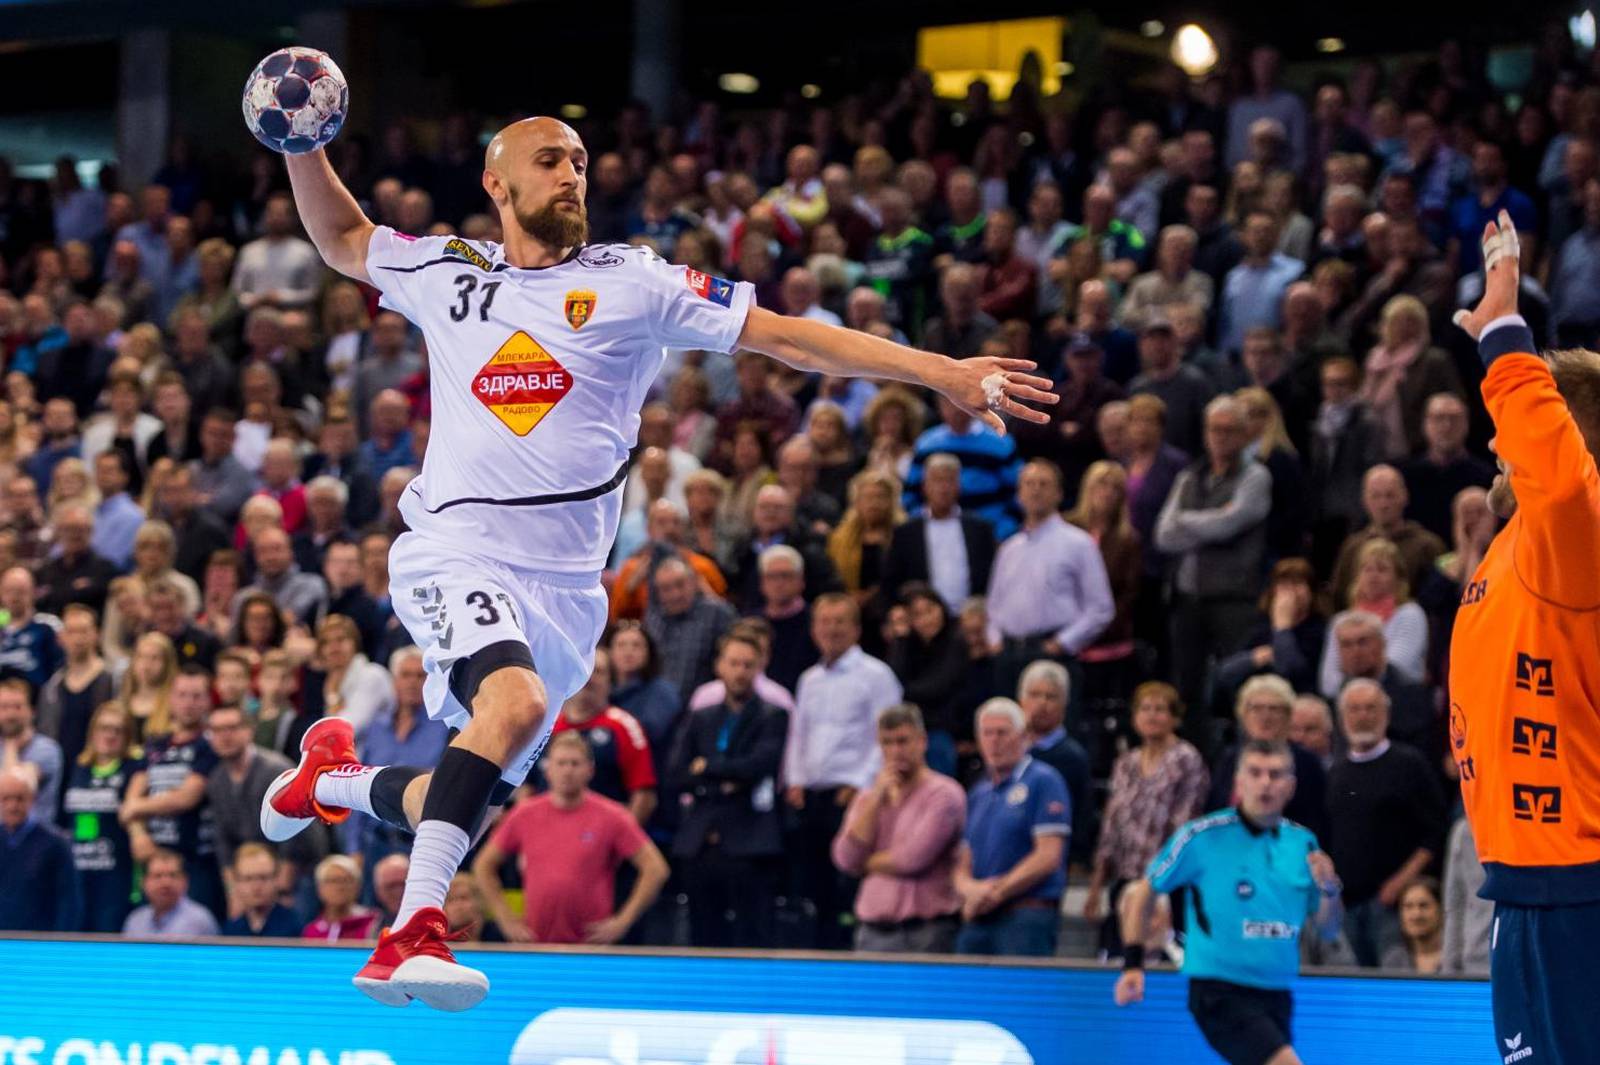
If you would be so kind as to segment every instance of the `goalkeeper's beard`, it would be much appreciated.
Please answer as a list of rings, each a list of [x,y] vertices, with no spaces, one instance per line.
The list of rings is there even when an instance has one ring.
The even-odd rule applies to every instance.
[[[551,201],[535,211],[528,212],[518,206],[514,209],[518,225],[532,238],[555,248],[567,248],[582,245],[588,241],[588,228],[586,207],[579,200],[576,213],[558,210],[558,201]]]

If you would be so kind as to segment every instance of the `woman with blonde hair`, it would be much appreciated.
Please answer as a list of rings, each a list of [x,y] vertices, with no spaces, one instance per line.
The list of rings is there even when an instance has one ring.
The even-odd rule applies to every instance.
[[[0,467],[18,466],[36,450],[37,443],[26,415],[18,412],[9,401],[0,398]]]
[[[721,564],[733,550],[739,531],[723,519],[723,504],[729,492],[728,482],[721,474],[707,467],[693,472],[685,478],[683,487],[687,522],[688,544],[692,549]]]
[[[833,498],[842,506],[846,503],[849,481],[858,467],[855,447],[851,439],[844,409],[837,402],[820,399],[813,402],[808,412],[806,434],[816,453],[818,468],[817,490]]]
[[[51,476],[47,502],[47,511],[53,517],[58,507],[68,503],[84,506],[92,512],[97,509],[101,501],[100,494],[90,475],[88,466],[81,458],[71,457],[62,460],[55,466]]]
[[[925,408],[910,392],[898,385],[891,385],[882,389],[868,405],[862,421],[863,438],[870,443],[867,466],[903,481],[909,472],[916,439],[922,430],[925,418]]]
[[[1133,678],[1134,652],[1134,613],[1143,567],[1143,553],[1139,535],[1132,523],[1128,497],[1128,473],[1118,462],[1100,459],[1089,466],[1082,477],[1076,505],[1064,518],[1089,534],[1098,545],[1108,577],[1115,607],[1114,619],[1079,657],[1083,667],[1083,704],[1096,722],[1118,721],[1118,725],[1110,734],[1098,727],[1092,737],[1091,764],[1097,774],[1109,769],[1115,732],[1126,732],[1126,701]]]
[[[123,826],[117,813],[134,774],[144,769],[129,713],[117,702],[104,702],[94,710],[87,725],[85,749],[65,771],[60,823],[74,831],[73,857],[83,895],[83,920],[79,932],[119,933],[131,908],[135,837],[141,852],[153,846],[140,820]]]
[[[900,503],[900,481],[877,470],[867,469],[851,479],[848,492],[849,504],[838,526],[827,539],[827,550],[847,590],[862,607],[873,601],[878,593],[887,552],[895,528],[907,519]]]
[[[395,702],[393,682],[386,669],[368,659],[362,652],[361,634],[353,620],[341,614],[330,614],[323,618],[316,631],[317,665],[322,675],[323,716],[337,716],[347,719],[358,734],[377,717],[393,712]]]
[[[1402,293],[1388,300],[1381,313],[1378,343],[1366,355],[1359,398],[1371,409],[1382,431],[1384,455],[1389,460],[1402,460],[1419,452],[1426,446],[1421,427],[1427,398],[1441,391],[1463,396],[1462,384],[1448,353],[1433,344],[1427,309],[1417,297]]]
[[[158,632],[149,632],[138,638],[117,702],[128,714],[133,723],[135,734],[145,740],[170,733],[173,727],[170,711],[170,691],[179,666],[175,647],[168,637]]]
[[[1295,448],[1288,435],[1280,407],[1270,391],[1259,386],[1250,386],[1233,393],[1244,407],[1247,431],[1251,441],[1245,452],[1266,467],[1272,479],[1272,504],[1268,519],[1268,543],[1269,559],[1296,557],[1306,553],[1309,518],[1306,490],[1307,479]]]
[[[109,667],[117,671],[122,670],[128,663],[138,636],[146,627],[148,620],[148,607],[142,582],[131,576],[120,576],[110,582],[107,595],[107,613],[105,622],[101,627],[101,652]]]
[[[200,282],[198,289],[180,298],[169,321],[175,320],[178,313],[190,307],[198,309],[208,321],[211,341],[229,356],[236,354],[239,346],[243,316],[243,310],[230,284],[236,252],[231,244],[219,238],[211,238],[200,242],[195,252]]]
[[[1424,679],[1428,648],[1428,620],[1422,608],[1412,597],[1404,561],[1393,541],[1379,538],[1366,542],[1356,553],[1354,574],[1344,591],[1350,609],[1334,617],[1328,628],[1319,676],[1321,691],[1330,699],[1337,698],[1343,679],[1338,652],[1338,632],[1342,620],[1350,614],[1358,612],[1374,616],[1382,625],[1388,664],[1405,680],[1418,683]]]

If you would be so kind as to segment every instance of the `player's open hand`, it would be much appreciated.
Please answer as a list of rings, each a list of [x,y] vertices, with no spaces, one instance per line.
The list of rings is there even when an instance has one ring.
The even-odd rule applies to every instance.
[[[1114,1001],[1119,1007],[1143,1001],[1145,982],[1145,973],[1137,968],[1122,971],[1114,988]]]
[[[1051,381],[1026,372],[1037,367],[1033,361],[995,357],[978,357],[955,362],[949,372],[949,380],[938,382],[937,389],[969,414],[981,420],[1001,434],[1006,432],[1002,414],[1041,424],[1049,422],[1049,414],[1027,404],[1048,406],[1059,402],[1059,397],[1050,391]]]
[[[1476,341],[1489,323],[1500,317],[1517,313],[1520,278],[1520,242],[1508,211],[1501,210],[1497,220],[1486,224],[1481,242],[1485,278],[1483,295],[1477,307],[1470,312],[1459,310],[1454,316],[1453,321]]]

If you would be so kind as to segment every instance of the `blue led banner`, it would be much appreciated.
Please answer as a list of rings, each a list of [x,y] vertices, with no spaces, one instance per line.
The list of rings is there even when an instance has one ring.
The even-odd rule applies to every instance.
[[[1086,1065],[1215,1063],[1184,1008],[1186,985],[1178,976],[1153,974],[1146,1003],[1120,1011],[1110,1001],[1115,972],[1093,968],[707,956],[500,951],[465,954],[492,978],[491,996],[471,1013],[440,1014],[416,1004],[399,1011],[369,1002],[348,983],[365,952],[334,947],[221,946],[0,939],[0,1065],[900,1065]],[[1307,977],[1296,987],[1295,1042],[1306,1062],[1404,1061],[1413,1065],[1495,1065],[1487,983]]]

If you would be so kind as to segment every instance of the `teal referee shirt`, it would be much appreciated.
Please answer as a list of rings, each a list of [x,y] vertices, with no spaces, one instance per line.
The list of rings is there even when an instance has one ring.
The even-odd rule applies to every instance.
[[[1313,832],[1287,819],[1267,830],[1251,823],[1235,809],[1225,809],[1188,822],[1175,833],[1151,863],[1146,874],[1156,892],[1165,893],[1188,886],[1185,954],[1182,969],[1187,975],[1273,990],[1287,989],[1300,969],[1299,937],[1303,927],[1321,906],[1321,894],[1307,865],[1307,855],[1319,848]]]

